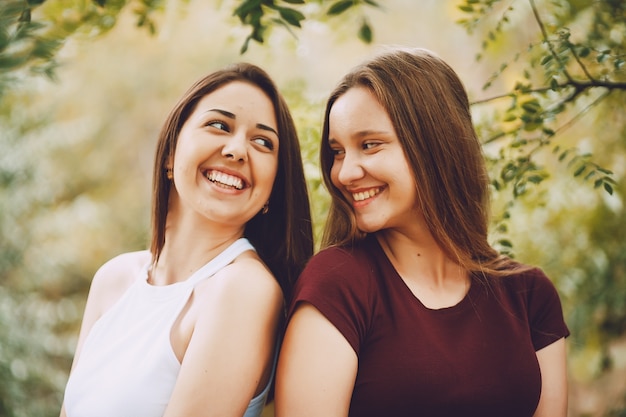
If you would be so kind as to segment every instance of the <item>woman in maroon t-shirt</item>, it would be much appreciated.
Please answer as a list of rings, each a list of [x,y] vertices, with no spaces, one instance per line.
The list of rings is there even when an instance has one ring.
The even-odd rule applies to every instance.
[[[324,178],[332,199],[321,252],[313,257],[297,282],[277,372],[276,391],[276,417],[335,416],[398,416],[565,417],[567,408],[567,385],[565,338],[569,335],[556,289],[540,269],[516,263],[500,254],[488,244],[488,180],[480,143],[473,128],[467,95],[456,73],[444,62],[429,51],[394,49],[360,66],[344,77],[327,102],[320,155]]]

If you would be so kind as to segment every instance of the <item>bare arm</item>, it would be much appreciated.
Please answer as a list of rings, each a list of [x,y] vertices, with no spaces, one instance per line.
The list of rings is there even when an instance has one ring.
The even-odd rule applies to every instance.
[[[164,417],[236,416],[242,417],[250,401],[267,383],[273,364],[277,327],[283,304],[282,293],[278,284],[270,273],[256,260],[243,260],[231,265],[212,278],[212,283],[194,295],[197,306],[197,317],[193,332],[181,364],[181,369],[168,406],[165,412]]]
[[[565,339],[562,338],[557,341],[536,352],[539,363],[541,374],[542,387],[540,400],[536,411],[533,417],[565,417],[567,414],[567,398],[568,394],[567,383],[566,354]]]
[[[347,416],[356,377],[358,362],[357,355],[346,339],[322,313],[310,304],[304,303],[298,306],[288,326],[281,352],[277,372],[275,403],[276,417],[338,417]]]

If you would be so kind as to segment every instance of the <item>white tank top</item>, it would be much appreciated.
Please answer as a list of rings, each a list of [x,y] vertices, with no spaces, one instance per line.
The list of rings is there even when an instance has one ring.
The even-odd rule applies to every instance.
[[[65,392],[64,403],[67,417],[162,417],[172,393],[181,366],[172,348],[170,338],[171,327],[186,304],[195,286],[229,264],[242,252],[254,249],[247,239],[242,237],[184,281],[165,286],[152,286],[147,282],[148,264],[143,268],[141,274],[120,299],[93,326],[86,339],[77,363],[69,378]],[[269,390],[269,383],[262,393],[251,400],[244,417],[260,416]]]

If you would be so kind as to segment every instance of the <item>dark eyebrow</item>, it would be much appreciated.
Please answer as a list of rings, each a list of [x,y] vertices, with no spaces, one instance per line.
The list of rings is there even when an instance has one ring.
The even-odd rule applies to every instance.
[[[233,113],[220,109],[210,109],[209,112],[212,111],[219,113],[231,119],[236,119],[235,113],[234,115]]]
[[[279,136],[277,131],[271,127],[263,124],[257,124],[256,127],[260,129],[272,132],[277,136]]]
[[[383,135],[387,135],[391,133],[391,132],[383,130],[364,130],[358,132],[354,135],[352,136],[360,137],[360,138],[369,136],[374,135],[374,136]]]
[[[208,111],[212,111],[217,112],[231,119],[236,119],[236,115],[232,113],[225,110],[214,108],[216,109],[211,109]],[[269,126],[262,124],[259,123],[255,126],[260,129],[272,132],[277,136],[278,136],[278,132],[273,128]]]
[[[385,136],[391,134],[392,134],[392,132],[384,130],[362,130],[364,131],[359,131],[353,134],[352,137],[359,139],[370,136]],[[338,143],[338,142],[335,138],[329,137],[328,142],[330,143],[328,144]]]

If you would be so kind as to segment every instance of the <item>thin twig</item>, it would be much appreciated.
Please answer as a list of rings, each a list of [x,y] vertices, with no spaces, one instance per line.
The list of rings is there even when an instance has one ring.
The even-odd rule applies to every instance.
[[[535,0],[529,0],[533,13],[541,31],[544,42],[547,44],[550,51],[553,57],[561,66],[563,73],[570,82],[574,80],[572,78],[566,69],[564,64],[562,63],[551,42],[549,41],[547,31],[544,24],[540,17],[534,1]]]

